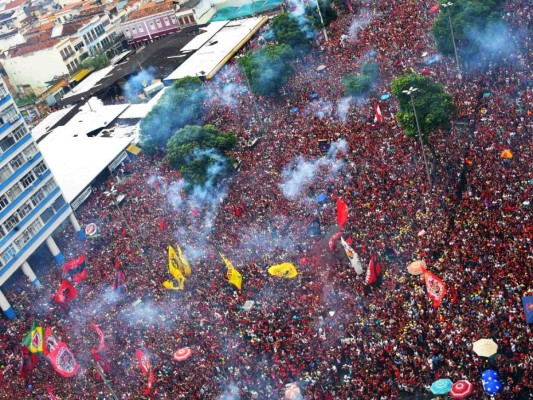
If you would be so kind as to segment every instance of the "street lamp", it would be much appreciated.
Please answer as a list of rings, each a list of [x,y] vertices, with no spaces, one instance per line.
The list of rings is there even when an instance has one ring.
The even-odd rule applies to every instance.
[[[418,89],[411,86],[408,90],[401,91],[406,94],[410,97],[412,107],[415,118],[418,134],[419,139],[422,151],[423,159],[427,177],[428,182],[430,187],[432,186],[431,179],[428,166],[426,157],[420,128],[416,110],[413,97],[413,93],[417,91]]]
[[[316,4],[320,19],[323,26],[323,30],[325,38],[326,43],[327,42],[329,41],[326,29],[323,18],[319,4],[318,0],[316,0]]]
[[[462,79],[460,66],[458,56],[454,34],[451,18],[451,15],[450,8],[453,4],[452,2],[448,2],[440,5],[446,9],[447,9],[448,19],[451,33],[454,50],[457,66],[459,79]]]

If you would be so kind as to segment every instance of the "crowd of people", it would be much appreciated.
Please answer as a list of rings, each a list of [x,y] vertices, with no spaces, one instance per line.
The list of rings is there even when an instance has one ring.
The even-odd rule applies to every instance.
[[[459,78],[454,60],[445,58],[427,66],[427,55],[437,55],[430,28],[435,16],[427,12],[432,5],[418,0],[394,0],[387,2],[361,2],[353,13],[341,13],[328,29],[329,42],[319,37],[311,54],[295,61],[297,72],[277,97],[261,97],[244,90],[233,91],[229,102],[227,85],[247,86],[235,63],[228,64],[208,86],[211,95],[205,106],[206,122],[237,135],[240,143],[233,154],[239,165],[234,175],[216,186],[184,191],[181,177],[160,157],[138,156],[101,184],[76,213],[82,227],[95,222],[100,230],[97,237],[81,241],[69,232],[57,240],[67,259],[86,255],[88,279],[77,285],[78,295],[66,309],[51,299],[64,276],[61,268],[50,265],[38,275],[44,287],[38,291],[21,277],[5,292],[20,314],[0,335],[0,398],[46,399],[50,388],[59,399],[112,399],[111,387],[120,399],[283,399],[285,384],[296,382],[307,400],[433,398],[427,388],[438,378],[466,379],[475,384],[473,398],[482,399],[481,372],[489,367],[498,371],[504,387],[495,399],[526,399],[532,392],[531,334],[522,311],[521,296],[532,295],[530,208],[533,183],[531,144],[533,91],[531,87],[531,35],[509,36],[510,50],[505,59],[483,65],[473,64]],[[390,93],[391,78],[429,68],[432,78],[442,83],[453,98],[458,111],[451,131],[430,134],[431,183],[426,179],[419,142],[405,136],[393,116],[398,110],[394,99],[380,100],[380,95]],[[34,319],[51,328],[70,348],[82,367],[74,378],[63,378],[43,359],[25,380],[18,373],[21,341]],[[335,201],[337,195],[349,205],[349,219],[343,230],[366,267],[372,253],[376,253],[384,269],[379,284],[365,287],[364,276],[357,276],[339,244],[332,252],[327,241],[337,231]],[[345,99],[341,79],[367,61],[380,63],[379,81],[375,83],[376,99]],[[193,268],[183,290],[165,290],[161,283],[168,278],[168,245],[179,245]],[[448,291],[442,305],[433,309],[421,277],[407,274],[408,263],[424,258],[429,270],[443,279]],[[514,33],[531,31],[532,3],[523,0],[506,3],[506,19]],[[95,370],[90,351],[99,341],[89,321],[98,325],[106,338],[102,354],[112,368],[104,374],[109,387]],[[148,377],[142,374],[134,352],[140,348],[149,355],[156,377],[149,394],[144,394]],[[473,341],[491,337],[500,347],[492,358],[479,357],[472,350]],[[291,261],[298,270],[298,277],[289,280],[268,275],[268,266]],[[243,276],[242,291],[228,284],[222,252]],[[283,187],[302,165],[314,165],[314,173],[292,183],[298,189],[289,197]],[[175,350],[189,346],[193,356],[182,362],[172,360]],[[115,274],[120,268],[127,279],[121,290],[113,289]],[[334,150],[327,154],[318,147],[318,140],[326,140]],[[379,102],[384,122],[374,122],[374,107]],[[499,156],[504,149],[510,149],[514,158],[505,160]],[[257,47],[262,40],[254,38],[247,48]],[[251,308],[243,308],[247,300],[255,302]],[[317,201],[318,194],[328,194],[325,200]]]

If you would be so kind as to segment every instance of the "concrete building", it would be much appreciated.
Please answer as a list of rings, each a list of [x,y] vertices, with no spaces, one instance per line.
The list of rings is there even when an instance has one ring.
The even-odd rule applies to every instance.
[[[84,234],[40,152],[3,81],[0,78],[0,288],[19,267],[32,283],[39,287],[40,282],[26,260],[45,242],[58,264],[62,264],[64,259],[52,236],[54,232],[68,218],[79,235],[83,239]],[[12,307],[0,289],[0,307],[8,319],[12,319],[16,316]]]

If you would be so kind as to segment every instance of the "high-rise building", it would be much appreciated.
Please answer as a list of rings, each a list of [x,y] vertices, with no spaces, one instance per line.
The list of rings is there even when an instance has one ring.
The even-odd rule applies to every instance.
[[[30,256],[45,242],[58,264],[63,264],[63,256],[51,235],[68,217],[80,237],[83,238],[83,233],[69,205],[65,201],[55,180],[4,82],[0,77],[0,306],[7,318],[13,319],[16,315],[11,305],[1,290],[2,286],[19,267],[23,272],[38,288],[40,283],[27,261]]]

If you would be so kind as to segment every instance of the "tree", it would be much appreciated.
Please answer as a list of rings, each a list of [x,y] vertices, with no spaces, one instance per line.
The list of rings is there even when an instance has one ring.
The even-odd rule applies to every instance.
[[[344,11],[349,11],[348,5],[348,1],[350,0],[331,0],[337,9]],[[352,7],[355,8],[355,6]]]
[[[236,136],[230,132],[221,132],[212,125],[196,126],[198,125],[187,125],[180,129],[168,140],[167,147],[167,160],[170,166],[177,169],[190,185],[202,185],[208,182],[214,185],[216,181],[227,174],[232,160],[225,155],[234,147],[237,141]]]
[[[337,10],[333,9],[329,0],[320,0],[319,2],[320,8],[324,22],[324,25],[327,27],[334,21],[338,18]],[[322,22],[316,6],[316,2],[313,0],[306,8],[306,14],[311,22],[312,22],[315,29],[323,29]]]
[[[101,53],[94,56],[88,58],[83,61],[81,65],[84,69],[98,70],[106,67],[109,66],[110,62],[105,53]]]
[[[448,13],[450,13],[451,20],[458,53],[461,58],[471,57],[479,52],[481,46],[490,48],[490,43],[482,43],[493,40],[490,37],[494,35],[494,30],[501,30],[502,24],[502,0],[454,0],[452,6],[446,8],[441,6],[440,16],[435,20],[432,28],[437,48],[443,55],[452,55],[454,51]],[[441,4],[448,1],[441,0]]]
[[[343,81],[345,91],[346,95],[356,97],[360,97],[366,95],[370,90],[372,86],[372,78],[369,76],[364,74],[355,76],[353,75],[346,75]]]
[[[361,74],[369,76],[374,79],[378,77],[379,73],[379,64],[377,63],[366,63],[361,66]]]
[[[397,117],[403,128],[406,135],[412,137],[418,134],[416,123],[410,96],[403,92],[411,87],[418,89],[413,94],[413,100],[419,123],[423,141],[427,144],[429,134],[440,129],[449,131],[451,127],[450,116],[454,115],[456,111],[451,95],[445,92],[443,87],[440,83],[432,82],[428,77],[414,74],[409,74],[393,79],[392,84],[392,92],[398,101],[400,109],[397,115]]]
[[[156,105],[141,122],[140,126],[141,134],[141,141],[140,145],[146,153],[152,154],[159,149],[164,149],[169,138],[174,133],[179,129],[189,124],[201,123],[203,119],[202,113],[203,109],[203,104],[206,94],[202,81],[198,78],[185,77],[174,82],[172,87],[168,88]]]
[[[292,48],[284,43],[279,45],[268,45],[257,51],[249,53],[243,57],[239,59],[239,65],[249,82],[252,92],[262,95],[268,95],[277,93],[280,88],[285,84],[294,72],[294,68],[290,64],[293,54]]]
[[[310,48],[310,42],[315,36],[313,28],[308,20],[303,16],[299,16],[297,17],[292,14],[284,13],[280,13],[272,20],[270,29],[264,37],[280,44],[284,44],[288,45],[298,52],[307,52]]]

